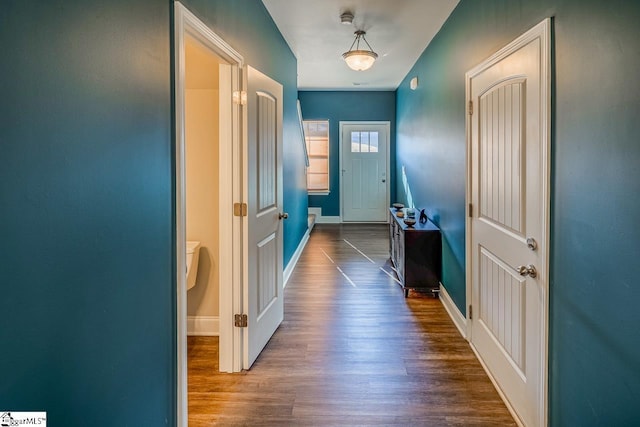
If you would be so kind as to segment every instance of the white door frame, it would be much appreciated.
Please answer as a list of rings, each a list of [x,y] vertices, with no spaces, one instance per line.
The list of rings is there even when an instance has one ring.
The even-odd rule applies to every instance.
[[[536,39],[540,39],[541,90],[540,115],[542,121],[540,125],[541,145],[541,168],[540,175],[542,179],[541,195],[543,214],[541,220],[543,241],[538,245],[546,249],[538,270],[538,276],[543,290],[543,310],[541,322],[541,375],[540,382],[542,389],[540,418],[545,426],[548,425],[548,336],[549,300],[549,265],[550,217],[550,178],[551,80],[551,66],[550,62],[551,48],[551,19],[547,18],[478,65],[466,73],[466,107],[472,102],[471,83],[471,78],[500,61]],[[472,116],[467,113],[466,128],[466,199],[467,207],[471,206],[472,196],[472,164],[471,160],[472,136]],[[472,302],[472,249],[471,234],[472,218],[467,213],[465,238],[466,242],[466,296],[467,306]],[[484,364],[482,364],[512,414],[519,421],[514,411]],[[466,338],[471,344],[472,322],[467,308],[466,313]]]
[[[343,223],[344,191],[344,182],[342,174],[343,166],[343,127],[346,125],[381,125],[385,126],[387,137],[386,150],[385,154],[386,160],[386,206],[390,206],[390,147],[391,143],[390,138],[390,121],[339,121],[339,171],[340,193],[340,223]],[[384,222],[388,222],[388,217]],[[355,222],[349,221],[351,223]]]
[[[186,427],[188,423],[187,402],[187,310],[186,269],[186,235],[185,100],[185,40],[187,35],[193,37],[228,63],[231,67],[230,93],[241,93],[243,58],[183,5],[178,0],[174,3],[175,79],[175,130],[176,134],[175,157],[176,271],[176,304],[177,384],[176,405],[178,425]],[[233,185],[219,185],[219,283],[220,287],[219,304],[220,371],[236,372],[241,370],[241,331],[233,325],[233,313],[242,313],[241,284],[242,252],[241,241],[242,217],[233,217],[233,201],[242,199],[242,171],[241,167],[242,117],[240,102],[234,102],[228,120],[220,120],[229,124],[221,130],[219,149],[219,182]]]

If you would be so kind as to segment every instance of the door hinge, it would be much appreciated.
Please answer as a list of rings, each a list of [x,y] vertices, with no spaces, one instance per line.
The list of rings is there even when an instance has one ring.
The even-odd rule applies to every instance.
[[[473,318],[472,305],[469,305],[469,319],[472,320]]]
[[[243,328],[247,327],[248,323],[248,319],[246,314],[235,314],[234,317],[234,326]]]
[[[470,202],[468,205],[468,214],[470,218],[473,218],[473,206]]]
[[[468,103],[468,113],[469,115],[473,115],[473,102],[471,99]]]
[[[233,209],[234,215],[235,216],[237,216],[242,217],[247,216],[247,204],[245,203],[234,203]]]
[[[237,105],[246,105],[247,101],[247,95],[246,91],[234,91],[233,94],[233,103]]]

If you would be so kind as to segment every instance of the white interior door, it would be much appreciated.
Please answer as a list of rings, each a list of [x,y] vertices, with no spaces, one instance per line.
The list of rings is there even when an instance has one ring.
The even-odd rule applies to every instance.
[[[248,67],[247,113],[248,121],[247,158],[248,253],[244,300],[248,323],[244,336],[244,368],[248,369],[256,359],[283,319],[283,237],[281,221],[282,203],[282,108],[283,88],[280,84],[255,69]]]
[[[388,170],[389,124],[385,123],[349,123],[341,122],[341,182],[342,220],[346,222],[386,222],[388,218],[387,210],[389,193]]]
[[[472,214],[470,222],[471,238],[471,342],[524,425],[541,426],[545,421],[544,399],[546,352],[547,245],[546,219],[548,215],[547,175],[548,155],[548,101],[547,58],[548,26],[537,27],[468,74],[468,93],[472,102],[470,153],[471,157],[470,174]]]

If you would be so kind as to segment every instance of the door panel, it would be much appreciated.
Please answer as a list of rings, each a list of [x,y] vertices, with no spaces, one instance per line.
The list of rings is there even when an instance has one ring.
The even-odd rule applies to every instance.
[[[360,124],[350,123],[342,123],[341,128],[342,148],[341,159],[342,169],[341,180],[342,202],[342,221],[368,222],[367,221],[383,222],[387,221],[388,194],[388,179],[387,175],[389,130],[387,124],[380,124],[364,123]]]
[[[257,261],[258,267],[258,274],[261,279],[258,284],[257,293],[258,291],[257,306],[257,318],[260,319],[278,297],[278,293],[276,265],[276,255],[277,251],[276,238],[276,234],[271,234],[262,241],[258,243],[258,257]]]
[[[278,215],[282,209],[282,86],[267,76],[248,66],[247,116],[248,124],[247,153],[247,173],[248,237],[247,278],[244,282],[244,298],[248,324],[244,332],[244,347],[243,368],[248,369],[256,359],[283,319],[283,294],[282,225]]]
[[[496,342],[497,346],[501,347],[507,357],[518,369],[520,375],[524,377],[525,361],[523,347],[526,332],[525,327],[525,308],[524,304],[525,298],[525,279],[518,275],[502,260],[485,248],[480,246],[479,269],[479,315],[480,325],[486,334],[490,334]]]
[[[258,153],[257,176],[259,188],[258,195],[258,200],[259,214],[276,206],[276,190],[277,166],[276,162],[277,154],[276,137],[275,126],[277,118],[276,113],[277,103],[275,98],[268,93],[256,91],[257,105],[257,126],[258,132],[257,137]]]
[[[473,345],[524,425],[535,426],[544,424],[544,387],[546,304],[546,245],[547,233],[543,223],[548,214],[546,198],[547,142],[548,117],[544,114],[548,91],[543,58],[548,28],[542,34],[527,36],[512,47],[508,47],[508,53],[498,53],[490,60],[468,73],[468,94],[475,107],[470,119],[470,201],[479,213],[470,219],[470,237],[471,303],[475,314],[470,320],[470,338]],[[526,238],[532,238],[541,244],[536,248],[528,247]],[[534,266],[539,274],[530,274],[521,267]]]
[[[480,97],[479,119],[482,134],[479,140],[481,153],[479,161],[481,217],[499,226],[508,228],[522,236],[525,235],[524,224],[523,193],[524,195],[522,176],[524,164],[521,157],[525,154],[524,145],[525,106],[523,94],[526,89],[522,78],[514,78],[490,89]]]

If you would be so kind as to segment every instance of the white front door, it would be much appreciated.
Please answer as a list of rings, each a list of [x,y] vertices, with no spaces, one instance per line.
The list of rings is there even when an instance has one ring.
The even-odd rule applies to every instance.
[[[283,229],[280,217],[282,210],[282,144],[283,90],[282,85],[253,68],[248,67],[247,114],[248,118],[247,161],[248,248],[247,269],[247,276],[244,282],[244,307],[248,320],[248,325],[244,335],[244,369],[250,368],[283,319]]]
[[[341,134],[341,182],[342,220],[346,222],[386,222],[388,218],[387,208],[389,204],[388,195],[389,186],[388,171],[389,123],[372,123],[340,122]]]
[[[470,221],[471,308],[470,331],[471,342],[522,422],[527,426],[542,426],[545,422],[544,398],[546,351],[547,257],[548,179],[548,58],[549,28],[546,20],[466,75],[471,111],[470,120],[470,198],[472,214]]]

